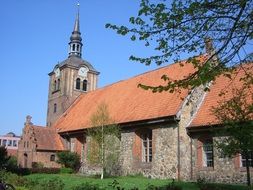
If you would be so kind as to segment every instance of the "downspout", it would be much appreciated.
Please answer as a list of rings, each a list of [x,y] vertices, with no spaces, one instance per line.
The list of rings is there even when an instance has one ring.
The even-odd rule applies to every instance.
[[[190,179],[193,180],[193,157],[192,159],[193,155],[192,153],[193,153],[192,147],[193,143],[193,141],[191,137],[190,140],[191,138],[190,143],[190,156],[191,154],[190,159],[190,163],[191,161],[190,166]]]
[[[177,174],[178,181],[179,181],[181,177],[180,174],[181,170],[180,172],[181,168],[180,155],[180,131],[179,127],[180,127],[178,124],[178,128],[177,133],[178,133],[177,137],[177,141],[178,151],[177,149],[178,153],[177,158],[178,162],[178,166],[177,171],[178,169],[178,176]]]

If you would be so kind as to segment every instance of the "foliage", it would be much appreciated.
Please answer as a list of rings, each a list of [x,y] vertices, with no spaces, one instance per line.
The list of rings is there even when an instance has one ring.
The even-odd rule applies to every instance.
[[[200,190],[235,190],[240,189],[243,187],[234,185],[222,184],[215,184],[207,183],[205,178],[198,178],[197,181],[197,186],[198,186]]]
[[[51,174],[55,174],[60,173],[60,169],[58,168],[31,168],[30,171],[30,173],[40,173]]]
[[[43,168],[44,166],[44,164],[40,162],[32,162],[32,168]]]
[[[225,99],[220,102],[218,107],[212,109],[213,113],[220,123],[221,123],[225,126],[219,131],[219,135],[224,137],[219,139],[220,140],[215,142],[216,146],[220,149],[225,156],[235,156],[236,154],[240,154],[246,157],[246,161],[247,175],[248,185],[250,185],[250,181],[249,164],[248,160],[250,151],[252,151],[253,143],[253,102],[252,85],[244,85],[242,88],[238,89],[233,88],[232,93],[232,98],[225,100]]]
[[[6,164],[6,170],[8,171],[15,172],[18,168],[17,162],[17,158],[13,156],[10,156]]]
[[[0,169],[6,168],[8,161],[10,158],[7,154],[7,150],[4,146],[0,146]]]
[[[57,178],[50,178],[52,179],[44,180],[40,180],[42,181],[37,180],[31,181],[30,182],[28,186],[29,189],[36,190],[63,190],[64,186],[64,184],[62,180]]]
[[[112,120],[109,115],[108,109],[106,104],[103,103],[98,106],[97,110],[91,117],[91,122],[92,128],[88,129],[87,133],[90,138],[90,145],[88,151],[88,159],[91,164],[99,164],[102,168],[101,179],[102,179],[105,171],[108,174],[113,174],[118,161],[120,146],[119,142],[120,131],[118,126],[114,124]]]
[[[129,34],[132,41],[139,40],[144,42],[145,46],[154,49],[155,53],[147,57],[130,56],[130,60],[136,61],[148,65],[155,63],[158,65],[169,62],[170,59],[179,60],[182,53],[187,53],[202,54],[205,44],[209,44],[209,56],[203,65],[200,60],[193,58],[187,60],[196,67],[196,72],[194,72],[182,80],[175,81],[168,76],[164,75],[162,79],[168,82],[167,85],[154,87],[141,85],[144,89],[150,89],[155,92],[168,91],[172,92],[178,88],[191,88],[215,79],[220,74],[229,71],[226,67],[228,63],[233,66],[252,58],[252,54],[243,53],[239,53],[242,49],[244,45],[253,39],[252,14],[253,0],[225,0],[221,1],[213,0],[208,1],[206,0],[172,0],[141,0],[138,16],[129,18],[130,27],[123,26],[119,26],[112,24],[106,24],[106,28],[114,29],[119,35],[125,35]],[[212,40],[215,47],[212,46]],[[252,75],[247,76],[252,78]]]
[[[63,152],[58,152],[57,154],[58,158],[57,162],[61,164],[65,167],[67,168],[71,168],[75,171],[77,171],[79,169],[80,165],[80,157],[77,153],[68,151],[61,151]]]
[[[69,168],[66,168],[64,167],[60,169],[60,173],[63,174],[69,174],[74,173],[73,169]]]
[[[9,172],[8,172],[4,170],[0,170],[0,181],[2,180],[6,183],[8,183],[15,186],[27,186],[28,182],[26,179],[21,176],[19,176],[16,174]]]
[[[99,188],[99,186],[95,184],[93,184],[86,182],[87,183],[83,183],[74,187],[73,190],[101,190],[101,188]]]

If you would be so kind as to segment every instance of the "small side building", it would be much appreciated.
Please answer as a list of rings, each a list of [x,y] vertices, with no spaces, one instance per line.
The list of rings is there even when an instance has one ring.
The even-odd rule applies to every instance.
[[[64,145],[62,141],[60,136],[57,134],[56,129],[52,128],[33,125],[31,121],[31,116],[27,116],[21,139],[19,143],[18,150],[18,166],[25,168],[30,168],[35,167],[38,165],[43,165],[43,167],[52,168],[58,168],[61,166],[56,162],[57,158],[56,153],[64,150]]]

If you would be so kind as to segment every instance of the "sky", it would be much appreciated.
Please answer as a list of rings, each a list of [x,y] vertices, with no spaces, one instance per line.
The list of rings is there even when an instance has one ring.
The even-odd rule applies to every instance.
[[[41,1],[37,0],[0,0],[0,21],[1,25],[0,34],[0,63],[1,67],[0,84],[1,93],[0,94],[0,136],[12,131],[21,136],[26,116],[31,115],[33,124],[44,126],[46,123],[46,117],[48,93],[49,79],[48,73],[51,72],[56,64],[66,59],[68,55],[68,46],[69,38],[73,29],[77,10],[77,3],[80,2],[80,28],[83,40],[83,50],[82,58],[90,62],[100,74],[98,86],[101,87],[118,81],[123,80],[147,71],[157,68],[157,66],[146,66],[136,62],[129,61],[129,56],[133,54],[138,55],[148,55],[151,50],[144,50],[143,44],[137,42],[133,42],[127,38],[116,34],[116,32],[105,28],[105,23],[111,23],[121,25],[128,25],[128,21],[130,17],[136,15],[139,7],[139,1],[121,0],[47,0]]]
[[[100,72],[98,86],[102,87],[118,81],[127,79],[134,76],[157,68],[156,65],[147,66],[129,60],[130,55],[134,55],[142,57],[154,54],[153,50],[146,48],[142,42],[132,41],[127,37],[119,36],[115,31],[105,28],[105,23],[110,23],[120,25],[129,25],[129,17],[137,15],[139,7],[140,0],[42,0],[0,0],[0,64],[1,68],[0,81],[0,136],[12,131],[21,136],[26,116],[31,114],[33,123],[37,125],[45,126],[46,122],[46,116],[48,95],[49,79],[48,73],[52,71],[55,65],[68,57],[68,48],[69,38],[74,27],[74,23],[77,11],[77,3],[80,2],[80,29],[82,34],[83,46],[82,58],[91,63],[96,70]],[[180,57],[185,58],[190,55]],[[252,44],[249,49],[252,50]]]

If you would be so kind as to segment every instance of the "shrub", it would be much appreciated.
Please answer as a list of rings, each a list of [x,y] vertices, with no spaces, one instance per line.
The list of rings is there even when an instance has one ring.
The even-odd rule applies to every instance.
[[[87,182],[82,184],[81,184],[74,187],[73,190],[103,190],[103,189],[99,187],[99,186],[95,184],[91,184]]]
[[[20,176],[19,176],[16,174],[2,170],[0,172],[0,179],[7,183],[11,184],[15,186],[25,186],[29,183],[28,182],[24,177]]]
[[[6,170],[11,172],[15,172],[18,168],[17,163],[17,158],[13,156],[10,156],[6,164]]]
[[[40,162],[32,162],[32,168],[43,168],[44,166],[44,164]]]
[[[63,174],[72,174],[74,172],[73,169],[69,168],[66,168],[64,167],[60,169],[60,173]]]
[[[39,181],[37,180],[31,180],[30,179],[28,188],[34,190],[62,190],[64,187],[64,182],[63,184],[62,180],[55,178],[51,178],[53,179]]]
[[[60,168],[32,168],[31,170],[30,168],[30,173],[37,173],[52,174],[56,174],[60,173]]]
[[[65,167],[67,168],[71,168],[75,171],[77,171],[79,169],[80,165],[80,157],[77,153],[68,151],[65,151],[57,153],[58,159],[58,161],[57,162],[61,164]]]
[[[6,167],[7,163],[10,158],[7,154],[7,150],[4,146],[0,146],[0,169],[2,169]]]

